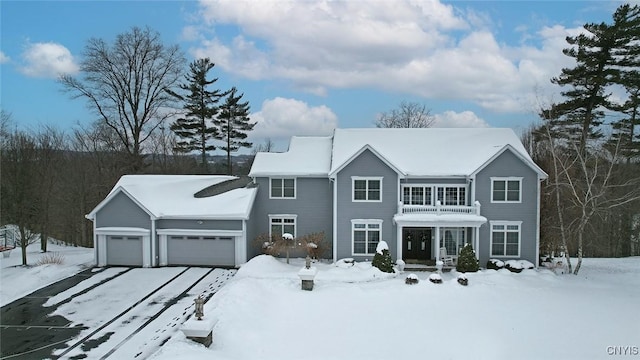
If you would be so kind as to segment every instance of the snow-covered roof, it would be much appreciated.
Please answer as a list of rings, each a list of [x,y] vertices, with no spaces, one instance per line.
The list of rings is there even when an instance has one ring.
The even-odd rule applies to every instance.
[[[334,133],[330,174],[335,174],[353,159],[364,147],[371,149],[388,164],[406,176],[467,176],[472,174],[498,153],[509,147],[532,166],[536,167],[516,134],[509,128],[455,128],[395,129],[367,128],[363,129],[336,129]]]
[[[288,151],[280,153],[273,153],[259,152],[256,156],[250,172],[248,176],[327,176],[331,165],[332,136],[292,136]]]
[[[96,212],[106,204],[117,193],[124,192],[156,219],[165,218],[230,219],[248,219],[257,188],[238,188],[214,196],[197,198],[193,195],[207,187],[237,178],[232,176],[198,175],[126,175],[121,177],[109,194],[87,217],[94,218]]]

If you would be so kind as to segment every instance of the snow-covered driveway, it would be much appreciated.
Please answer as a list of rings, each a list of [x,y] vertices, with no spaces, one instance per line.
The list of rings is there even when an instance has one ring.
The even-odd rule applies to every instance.
[[[76,358],[82,354],[93,359],[110,358],[144,358],[177,331],[181,323],[193,313],[193,299],[199,295],[206,298],[214,294],[234,274],[235,270],[175,267],[156,269],[134,269],[61,305],[53,314],[62,316],[72,321],[72,326],[80,325],[87,327],[79,336],[66,344],[70,347],[56,351],[53,355],[67,358]],[[52,298],[46,305],[53,305],[60,299]],[[92,285],[80,283],[79,288]],[[74,287],[67,292],[73,293]],[[59,294],[63,299],[66,294]]]
[[[187,267],[151,268],[113,268],[88,270],[66,280],[77,279],[61,289],[61,285],[46,287],[7,307],[14,315],[26,311],[32,315],[24,325],[24,320],[3,318],[3,345],[13,347],[12,351],[2,351],[11,358],[29,358],[51,354],[54,358],[125,359],[145,358],[178,331],[180,326],[193,312],[193,300],[200,295],[207,299],[212,296],[235,274],[235,270]],[[30,345],[21,345],[28,337]],[[54,338],[52,331],[57,333]]]

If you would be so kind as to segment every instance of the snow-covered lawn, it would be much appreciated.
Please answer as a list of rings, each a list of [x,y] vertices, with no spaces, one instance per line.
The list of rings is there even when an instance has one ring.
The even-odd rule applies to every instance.
[[[134,323],[127,323],[133,318],[143,319],[157,311],[155,303],[162,303],[182,290],[171,285],[138,307],[134,314],[114,323],[114,335],[103,346],[86,351],[88,358],[101,357],[105,349],[121,344],[112,358],[151,358],[155,360],[176,359],[381,359],[413,358],[532,359],[550,358],[573,359],[605,359],[614,351],[632,351],[640,346],[640,257],[617,259],[585,259],[580,275],[556,275],[547,270],[525,270],[519,274],[490,270],[467,274],[469,286],[457,284],[455,272],[442,274],[443,284],[433,284],[426,279],[431,273],[415,273],[420,281],[414,285],[405,285],[405,278],[411,273],[385,274],[365,263],[312,264],[318,269],[314,291],[302,291],[297,273],[303,266],[303,259],[292,259],[291,266],[268,256],[258,256],[243,266],[237,273],[205,306],[205,318],[217,317],[213,344],[208,348],[186,339],[178,329],[186,314],[191,314],[194,294],[218,289],[222,284],[215,284],[217,275],[213,273],[191,291],[173,307],[127,342],[118,334],[129,334]],[[0,291],[3,305],[35,290],[82,270],[93,263],[93,250],[51,244],[50,249],[64,255],[66,264],[20,267],[20,249],[13,250],[10,258],[0,258]],[[92,327],[103,322],[116,313],[116,305],[125,299],[136,300],[134,293],[145,289],[119,287],[124,283],[140,283],[127,278],[143,276],[149,288],[182,268],[159,269],[137,269],[120,277],[123,281],[109,282],[57,309],[56,313]],[[45,306],[51,306],[106,278],[122,272],[123,268],[111,268],[50,299]],[[40,255],[38,245],[30,247],[29,262],[34,265]],[[76,349],[70,355],[81,355]]]
[[[179,332],[153,356],[153,360],[176,359],[397,359],[405,358],[476,359],[598,359],[607,357],[613,346],[640,346],[640,258],[610,259],[585,259],[580,275],[556,275],[547,270],[526,270],[518,274],[503,270],[489,270],[467,274],[469,286],[458,285],[455,272],[442,274],[443,284],[434,284],[426,280],[430,273],[416,273],[421,282],[414,285],[405,285],[406,272],[392,278],[363,263],[351,267],[314,264],[319,270],[313,291],[301,291],[297,273],[304,263],[296,259],[291,266],[267,256],[259,256],[243,266],[236,275],[205,307],[205,316],[218,318],[212,345],[208,349],[187,339]]]
[[[40,253],[40,242],[27,246],[27,259],[28,267],[22,267],[22,253],[20,248],[12,249],[9,257],[0,256],[0,304],[3,306],[38,289],[75,274],[92,266],[94,262],[94,255],[93,248],[87,248],[59,245],[54,242],[48,244],[48,253]],[[63,264],[55,264],[37,265],[39,259],[44,256],[49,256],[55,253],[60,254],[63,259]]]

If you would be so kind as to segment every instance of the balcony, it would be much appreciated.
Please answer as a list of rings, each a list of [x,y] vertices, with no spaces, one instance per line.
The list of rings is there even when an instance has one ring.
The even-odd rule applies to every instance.
[[[398,208],[398,214],[420,214],[451,215],[480,215],[481,205],[477,200],[472,206],[446,205],[442,205],[438,200],[435,205],[406,205],[400,202]]]

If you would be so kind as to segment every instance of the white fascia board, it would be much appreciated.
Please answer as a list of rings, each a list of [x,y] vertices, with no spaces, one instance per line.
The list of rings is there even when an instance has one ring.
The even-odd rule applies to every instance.
[[[361,155],[365,150],[369,150],[384,163],[395,172],[397,173],[400,178],[405,178],[405,174],[394,164],[387,159],[370,145],[366,144],[352,155],[335,169],[329,173],[329,177],[334,178],[337,173],[338,173],[355,159]]]
[[[475,176],[498,157],[508,150],[510,151],[517,157],[526,164],[533,170],[537,173],[539,178],[546,179],[548,176],[537,164],[528,158],[525,157],[511,145],[507,144],[499,150],[479,167],[469,175],[471,176]]]
[[[101,227],[94,230],[96,234],[106,235],[147,235],[150,233],[150,229],[133,227]]]
[[[106,198],[101,201],[89,214],[85,215],[85,219],[86,218],[90,220],[95,220],[95,216],[99,210],[100,210],[107,204],[111,201],[111,199],[121,192],[125,194],[128,197],[138,206],[149,215],[152,220],[159,218],[154,214],[139,201],[121,186],[118,186],[115,190],[108,194]]]

